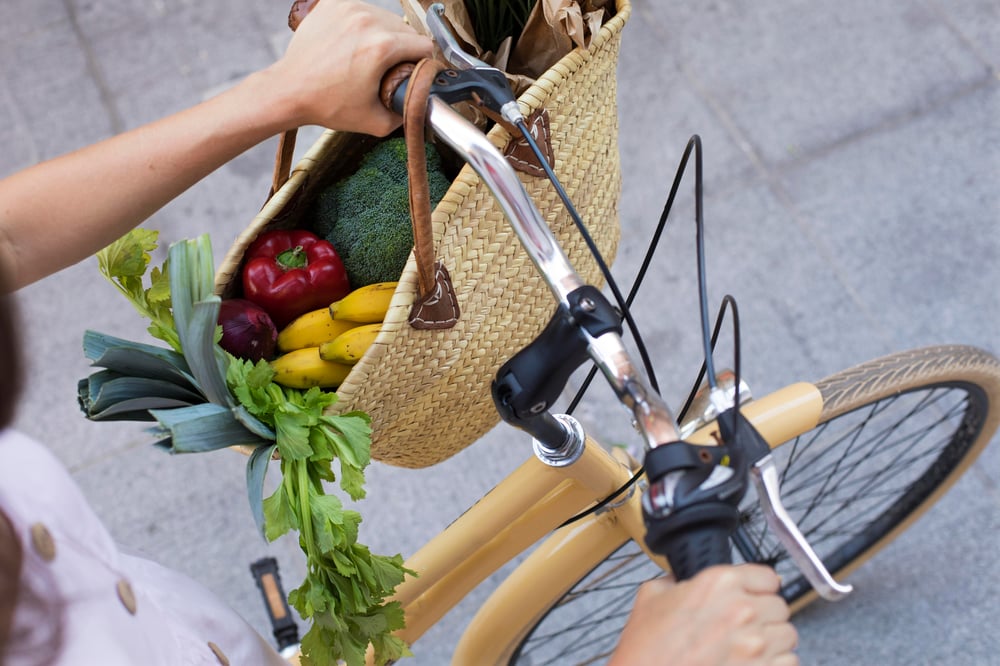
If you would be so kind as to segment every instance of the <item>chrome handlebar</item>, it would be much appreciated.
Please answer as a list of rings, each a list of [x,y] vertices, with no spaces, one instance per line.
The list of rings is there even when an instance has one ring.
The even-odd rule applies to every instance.
[[[428,101],[427,122],[436,135],[472,167],[494,195],[526,252],[559,304],[569,307],[568,294],[586,285],[573,267],[511,166],[481,130],[443,101],[432,96]],[[621,401],[630,410],[649,449],[680,438],[675,418],[661,397],[648,386],[617,333],[607,333],[589,340],[589,352]]]
[[[452,108],[447,102],[432,95],[428,100],[427,123],[433,132],[475,171],[491,191],[532,262],[560,305],[569,308],[568,295],[585,284],[568,259],[512,167],[481,130]],[[660,396],[650,387],[627,351],[620,335],[609,331],[595,338],[588,336],[588,353],[607,379],[619,400],[630,412],[648,450],[682,439],[675,417]],[[755,487],[767,523],[801,572],[823,598],[833,601],[843,598],[853,588],[835,581],[782,505],[777,473],[771,455],[765,455],[751,465],[749,476]],[[450,64],[461,70],[492,68],[462,50],[443,21],[444,7],[437,2],[425,16],[428,27]],[[504,116],[513,122],[522,117],[515,101],[504,104]]]

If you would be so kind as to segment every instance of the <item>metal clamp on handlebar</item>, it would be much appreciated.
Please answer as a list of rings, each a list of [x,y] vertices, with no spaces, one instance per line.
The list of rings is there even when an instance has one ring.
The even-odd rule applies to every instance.
[[[492,68],[480,70],[464,70],[448,69],[442,70],[431,86],[430,94],[449,104],[476,99],[488,108],[502,114],[507,119],[509,112],[505,112],[506,105],[514,100],[502,71]],[[403,110],[407,85],[407,81],[402,81],[390,97],[392,109],[401,114]]]
[[[536,339],[501,366],[492,385],[493,402],[504,421],[529,433],[544,446],[558,448],[564,435],[564,426],[547,412],[565,388],[571,374],[590,358],[588,351],[589,341],[588,335],[595,338],[612,331],[622,333],[621,317],[598,289],[592,286],[583,286],[568,294],[569,307],[560,306],[546,327]]]

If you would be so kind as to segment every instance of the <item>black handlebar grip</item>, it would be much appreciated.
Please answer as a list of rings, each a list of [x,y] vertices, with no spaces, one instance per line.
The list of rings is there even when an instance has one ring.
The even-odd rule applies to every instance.
[[[739,520],[739,511],[729,503],[713,502],[690,506],[681,511],[662,518],[647,518],[646,544],[653,553],[665,556],[668,560],[676,580],[690,579],[702,570],[712,566],[732,563],[730,536],[737,527]]]

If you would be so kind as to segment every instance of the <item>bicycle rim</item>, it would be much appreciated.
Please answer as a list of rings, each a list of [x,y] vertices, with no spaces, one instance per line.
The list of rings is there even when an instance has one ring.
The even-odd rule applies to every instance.
[[[838,373],[818,383],[825,405],[818,427],[775,448],[773,454],[782,478],[782,492],[786,508],[829,569],[841,577],[861,564],[931,506],[974,460],[996,428],[1000,398],[1000,364],[993,356],[971,347],[937,347],[896,354]],[[615,647],[640,583],[663,574],[631,541],[602,562],[552,606],[548,614],[528,633],[509,663],[522,665],[603,663]],[[764,562],[776,568],[785,582],[781,592],[796,610],[816,597],[765,525],[754,497],[744,502],[743,521],[734,541],[734,561]]]

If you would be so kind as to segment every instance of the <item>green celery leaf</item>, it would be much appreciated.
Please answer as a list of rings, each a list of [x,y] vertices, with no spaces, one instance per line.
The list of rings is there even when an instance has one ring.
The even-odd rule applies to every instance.
[[[152,414],[170,437],[170,452],[181,453],[210,451],[237,445],[259,446],[268,442],[253,434],[235,419],[231,410],[225,407],[209,403],[179,409],[161,410],[151,410]]]
[[[268,424],[273,424],[273,416],[278,404],[283,404],[285,399],[280,387],[272,386],[274,371],[266,360],[259,361],[256,365],[249,361],[231,357],[226,374],[227,384],[239,403],[251,414],[258,419],[262,419]]]
[[[335,445],[325,427],[314,427],[310,429],[309,440],[313,453],[310,457],[310,462],[317,463],[310,467],[319,477],[332,482],[334,478],[330,464],[337,454]]]
[[[348,465],[341,461],[341,467],[340,486],[351,498],[356,501],[366,497],[366,492],[364,489],[364,472],[361,470]]]
[[[146,291],[146,297],[151,306],[161,306],[169,308],[171,303],[169,276],[169,262],[165,262],[163,269],[155,267],[150,270],[150,279],[151,285]]]
[[[370,598],[375,599],[382,597],[381,590],[377,589],[375,576],[372,568],[369,562],[371,555],[367,547],[361,544],[352,544],[351,553],[352,559],[355,563],[357,572],[357,576],[364,585],[370,591],[365,594]]]
[[[404,574],[408,573],[415,576],[416,572],[406,569],[401,554],[393,556],[388,556],[372,555],[370,562],[379,587],[388,593],[394,590],[399,584],[403,582]]]
[[[283,484],[271,495],[263,500],[265,538],[269,541],[273,541],[291,530],[298,529],[299,525],[296,512],[292,507]]]
[[[314,539],[323,554],[336,558],[337,554],[336,548],[344,543],[345,537],[342,527],[344,520],[343,506],[337,497],[330,495],[311,495],[310,500],[310,508],[312,512],[312,519]]]
[[[322,429],[333,448],[335,453],[343,463],[347,463],[357,469],[364,469],[370,460],[370,451],[367,437],[361,440],[356,436],[352,437],[345,435],[338,426],[343,425],[343,421],[334,416],[323,416],[320,421],[327,426]]]
[[[331,551],[330,556],[338,573],[343,576],[348,577],[353,577],[357,575],[359,570],[358,566],[345,554],[341,551]]]
[[[307,459],[313,452],[309,442],[309,433],[310,419],[309,415],[286,404],[282,410],[276,412],[274,416],[278,447],[283,460],[295,461]]]
[[[370,639],[372,637],[386,630],[388,625],[388,621],[385,615],[376,612],[366,615],[355,615],[351,617],[351,621],[357,626],[363,636]]]
[[[363,666],[364,662],[363,657],[359,662],[355,656],[353,661],[345,654],[341,646],[323,635],[323,629],[317,625],[313,625],[302,638],[301,645],[303,654],[300,658],[301,666],[324,666],[337,664],[339,657],[344,657],[348,666]],[[340,636],[332,632],[326,632],[333,636]]]
[[[261,535],[266,539],[265,524],[265,514],[263,502],[264,485],[266,473],[277,445],[258,446],[248,458],[246,473],[248,496],[251,511]]]
[[[180,350],[180,344],[173,320],[169,299],[169,290],[160,282],[162,271],[155,269],[151,272],[152,284],[148,290],[143,287],[143,276],[151,260],[150,252],[156,249],[158,232],[139,228],[134,228],[96,254],[100,271],[132,304],[140,314],[150,320],[149,332],[154,336],[165,341],[175,350]]]
[[[336,403],[338,399],[338,395],[334,392],[330,391],[326,391],[317,387],[313,387],[302,393],[298,393],[299,404],[306,410],[318,414],[323,413],[326,408]]]
[[[109,279],[116,278],[143,277],[151,259],[150,253],[157,248],[158,231],[137,228],[118,239],[97,253],[99,269]]]
[[[397,602],[391,602],[378,609],[386,623],[386,630],[379,636],[372,636],[372,641],[376,663],[385,663],[391,660],[396,660],[413,655],[405,642],[391,633],[405,627],[405,620],[402,606]]]

